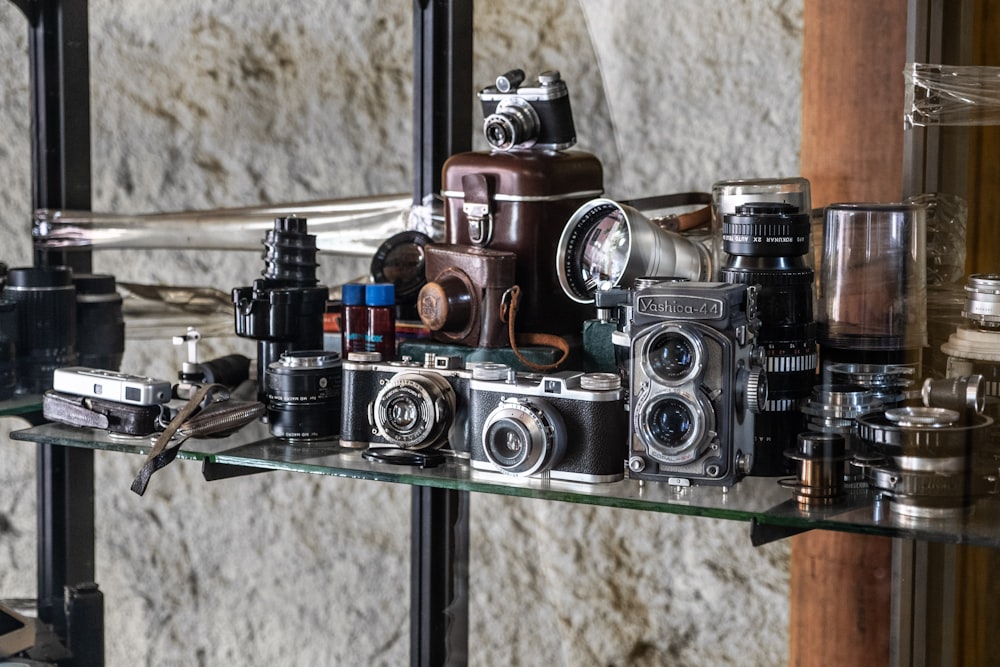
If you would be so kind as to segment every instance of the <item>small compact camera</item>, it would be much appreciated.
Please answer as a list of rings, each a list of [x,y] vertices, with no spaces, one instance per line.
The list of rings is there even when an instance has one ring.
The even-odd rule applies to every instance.
[[[626,422],[620,376],[616,374],[567,371],[546,375],[513,372],[502,364],[473,365],[469,393],[469,427],[471,451],[471,466],[476,469],[523,477],[527,476],[592,483],[623,480],[625,459],[627,455]]]
[[[478,93],[484,116],[484,133],[487,141],[494,150],[507,151],[528,148],[552,150],[562,150],[570,147],[576,142],[575,129],[567,87],[558,71],[547,71],[540,73],[533,85],[522,85],[526,79],[523,70],[515,69],[497,77],[495,85],[484,88]]]
[[[343,385],[341,415],[341,446],[355,448],[365,448],[372,446],[419,450],[441,448],[449,441],[456,447],[464,447],[466,440],[465,398],[470,375],[463,367],[461,357],[426,354],[423,364],[407,360],[383,362],[378,352],[351,352],[342,363]]]
[[[82,367],[65,367],[54,370],[52,379],[53,389],[58,392],[101,399],[109,401],[144,406],[157,405],[167,403],[171,398],[171,384],[167,381],[101,369]]]
[[[732,486],[750,471],[753,462],[755,414],[762,409],[768,396],[762,348],[755,345],[756,321],[756,288],[743,285],[665,281],[633,291],[630,333],[630,448],[628,465],[630,478],[666,481],[677,486],[702,485]]]
[[[417,302],[419,316],[437,341],[467,346],[496,348],[510,345],[508,326],[501,317],[501,303],[504,295],[515,285],[516,253],[473,246],[452,244],[430,244],[425,247],[425,267],[427,282],[420,291]]]

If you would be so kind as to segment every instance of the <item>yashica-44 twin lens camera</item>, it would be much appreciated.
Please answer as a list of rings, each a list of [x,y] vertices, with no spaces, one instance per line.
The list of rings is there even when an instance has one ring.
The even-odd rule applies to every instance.
[[[634,290],[630,342],[630,447],[628,467],[630,477],[665,481],[677,485],[732,485],[751,470],[754,451],[754,415],[765,404],[767,392],[762,350],[755,345],[756,317],[755,288],[741,285],[665,281]]]
[[[469,430],[472,468],[522,477],[528,476],[593,483],[618,481],[624,477],[624,463],[627,451],[626,426],[621,379],[617,374],[567,371],[546,375],[514,372],[501,364],[473,366],[469,395]]]

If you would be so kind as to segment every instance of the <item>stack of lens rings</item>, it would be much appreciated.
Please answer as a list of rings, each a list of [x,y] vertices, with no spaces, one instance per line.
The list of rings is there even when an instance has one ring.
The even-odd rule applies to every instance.
[[[810,397],[803,402],[801,409],[806,417],[806,426],[809,432],[813,432],[838,435],[842,437],[847,461],[843,470],[844,478],[848,488],[863,488],[867,486],[862,473],[862,468],[851,464],[852,461],[862,466],[867,464],[873,458],[881,458],[881,454],[872,454],[856,436],[856,421],[859,416],[883,409],[882,401],[867,387],[851,384],[818,385],[813,388]]]
[[[796,446],[796,435],[804,429],[804,420],[799,408],[800,401],[808,396],[814,384],[817,363],[816,332],[813,311],[813,272],[804,259],[810,248],[810,215],[787,203],[755,202],[737,206],[734,214],[724,215],[722,229],[723,249],[729,257],[721,272],[724,282],[758,286],[758,309],[760,324],[757,342],[765,350],[768,385],[768,401],[755,423],[755,456],[751,475],[776,476],[788,472],[784,452]]]
[[[911,365],[889,364],[836,363],[828,367],[833,384],[849,384],[858,385],[870,390],[885,408],[902,406],[907,397],[907,391],[914,383],[915,368]]]

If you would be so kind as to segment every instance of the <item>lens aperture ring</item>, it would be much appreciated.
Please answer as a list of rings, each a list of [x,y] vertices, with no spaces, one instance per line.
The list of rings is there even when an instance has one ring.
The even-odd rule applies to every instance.
[[[858,416],[857,421],[858,434],[862,440],[881,452],[889,456],[913,456],[936,457],[965,456],[979,451],[984,447],[989,426],[993,425],[993,420],[986,416],[977,416],[970,425],[942,425],[930,424],[919,426],[903,426],[889,419],[884,411]]]

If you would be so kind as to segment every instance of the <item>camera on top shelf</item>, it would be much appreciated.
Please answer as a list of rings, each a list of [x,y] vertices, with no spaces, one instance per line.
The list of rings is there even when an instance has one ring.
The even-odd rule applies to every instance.
[[[762,349],[755,344],[757,326],[756,289],[745,285],[663,281],[636,289],[633,293],[630,329],[630,444],[629,475],[634,478],[666,481],[681,486],[696,484],[731,486],[749,472],[753,463],[755,414],[761,410],[768,396]]]
[[[422,450],[439,448],[450,442],[453,448],[464,448],[466,441],[466,397],[470,373],[463,368],[461,357],[426,354],[423,364],[407,360],[383,362],[378,352],[352,352],[342,363],[343,385],[341,415],[341,444],[346,447],[361,448],[372,446],[387,446],[410,450]]]
[[[626,418],[620,377],[615,374],[566,371],[551,374],[515,373],[503,364],[473,365],[469,396],[469,407],[471,462],[473,468],[522,477],[528,476],[593,483],[618,481],[624,477],[624,464],[627,452]]]
[[[531,85],[524,85],[525,75],[524,70],[514,69],[497,77],[495,85],[484,88],[478,93],[484,116],[484,133],[487,141],[493,149],[503,151],[531,148],[558,150],[568,148],[576,142],[575,129],[567,87],[558,71],[543,71]]]

